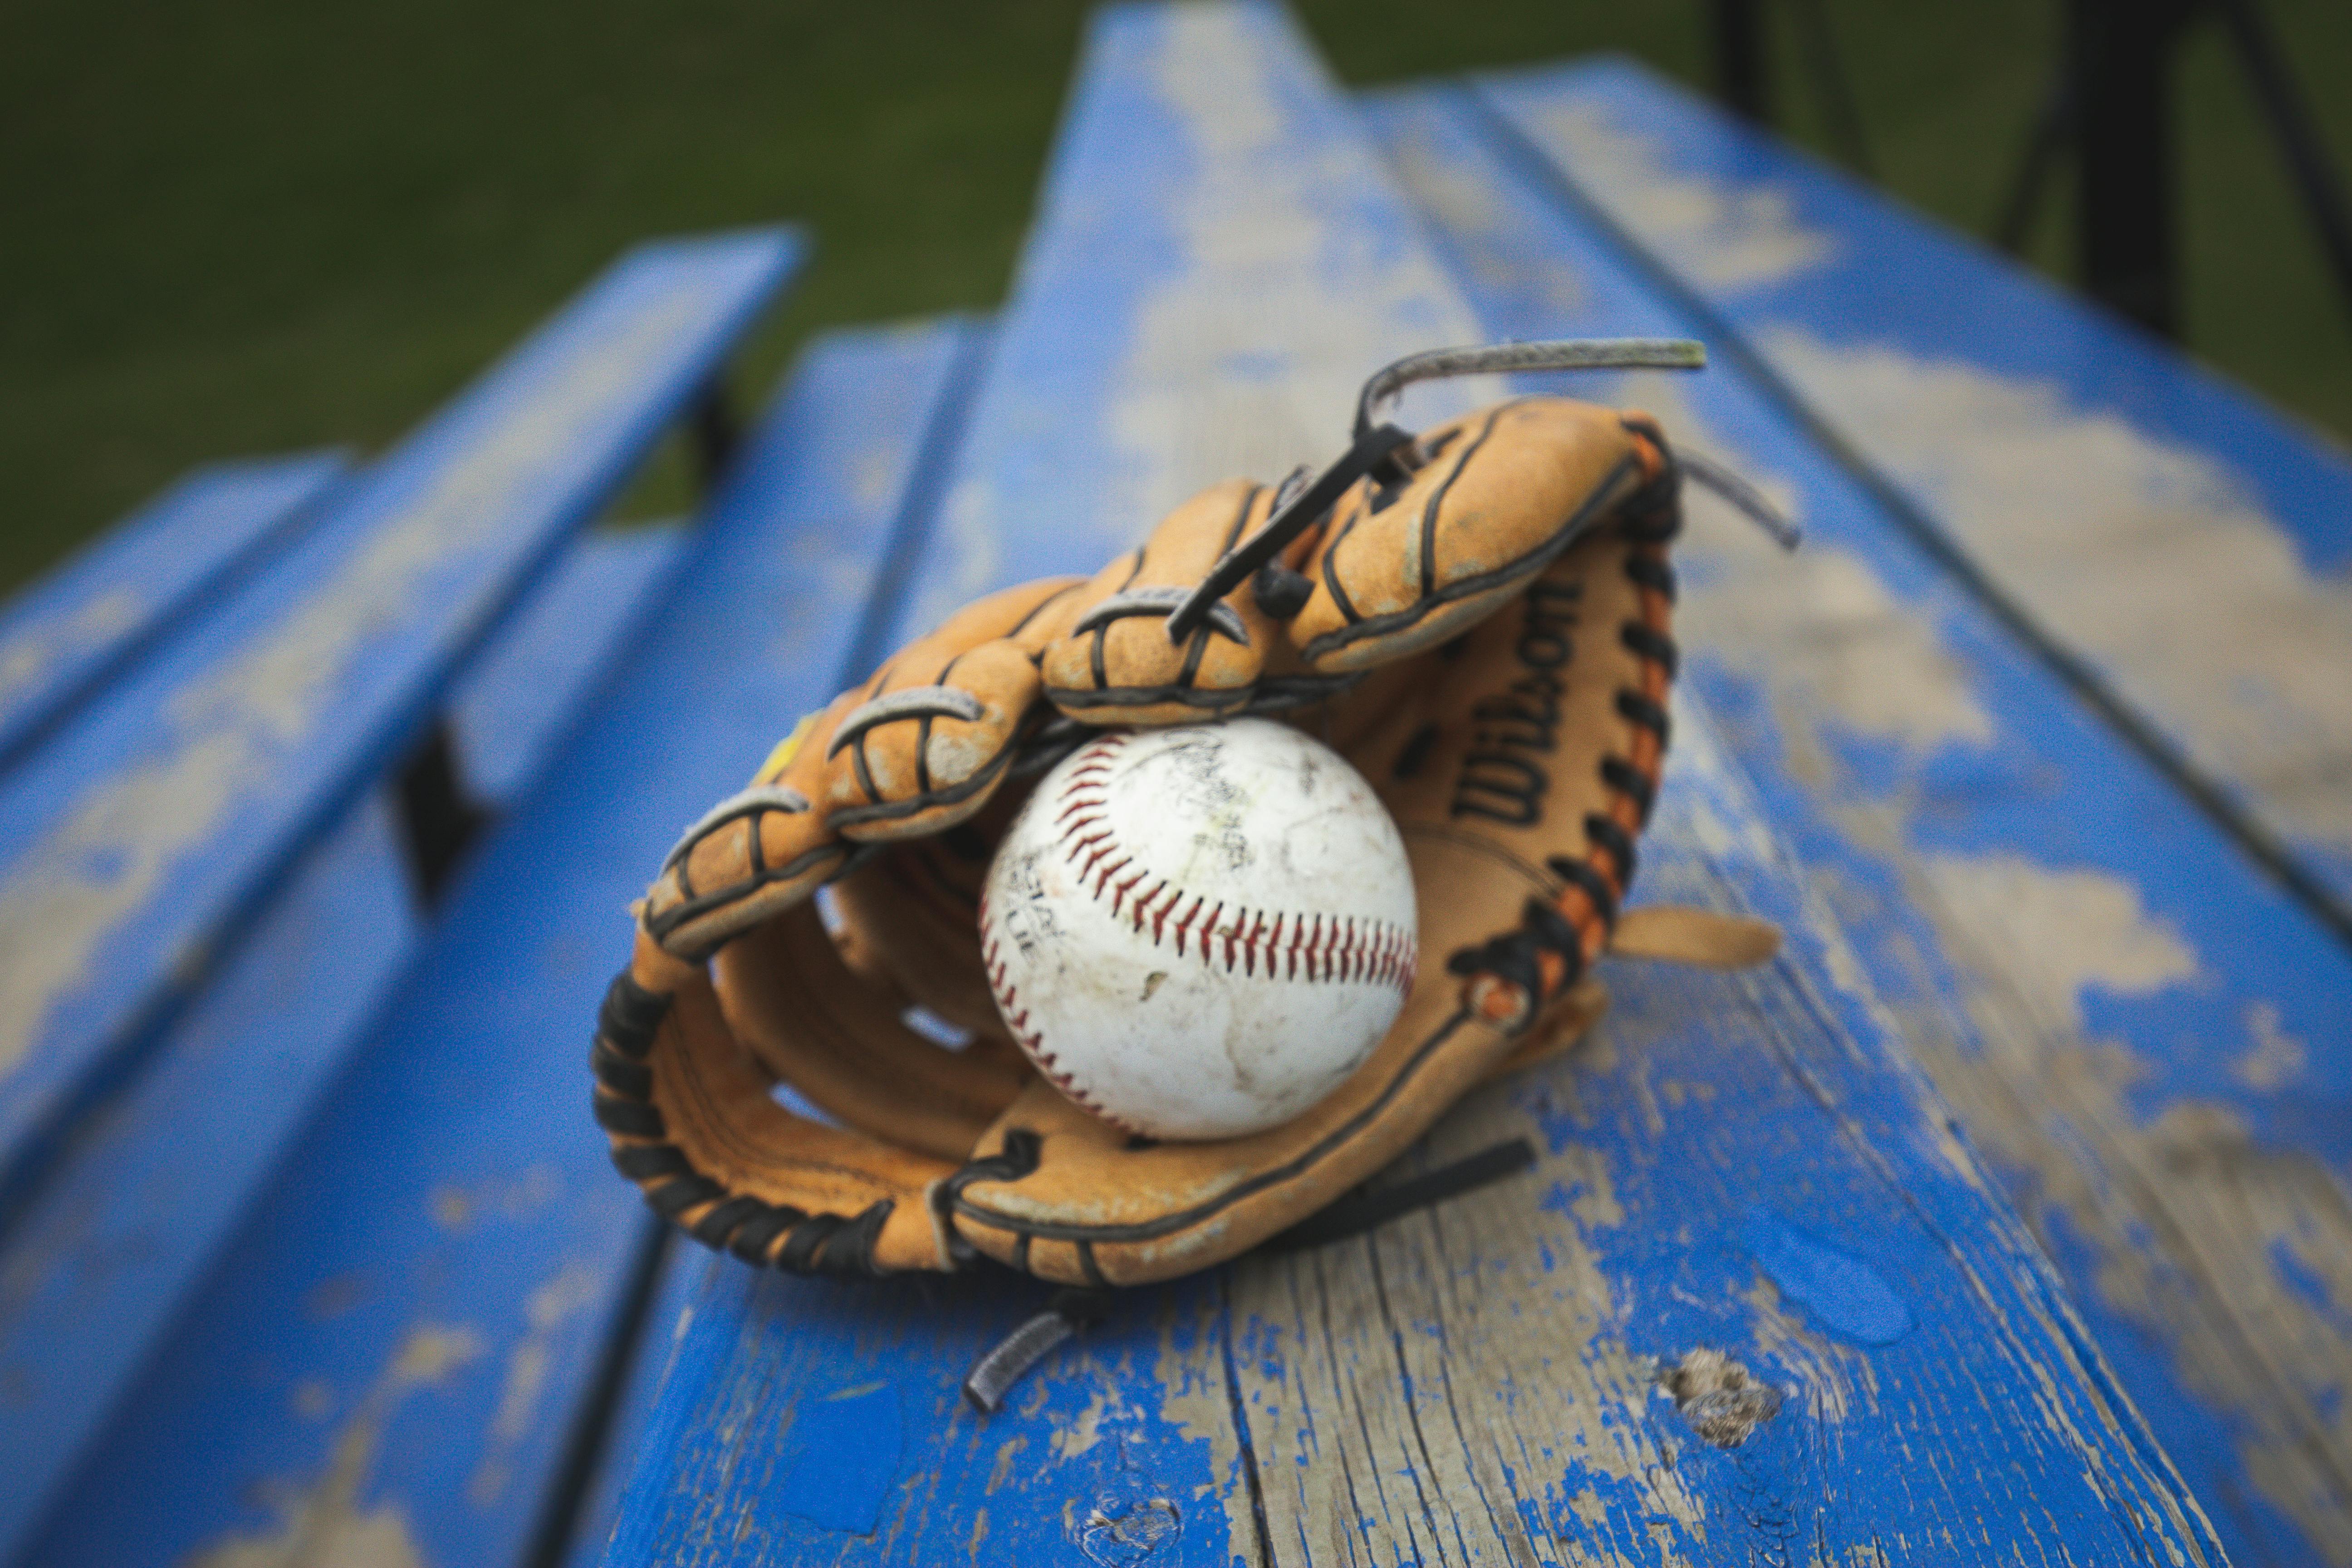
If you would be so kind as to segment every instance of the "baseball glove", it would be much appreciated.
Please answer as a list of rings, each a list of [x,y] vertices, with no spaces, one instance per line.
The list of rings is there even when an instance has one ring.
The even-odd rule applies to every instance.
[[[1475,371],[1697,363],[1696,344],[1533,344],[1416,356],[1367,384],[1349,452],[1323,474],[1272,488],[1237,479],[1199,493],[1095,577],[1028,583],[972,604],[793,731],[753,780],[686,832],[641,904],[635,957],[608,992],[594,1044],[595,1110],[620,1170],[695,1238],[761,1266],[842,1274],[957,1269],[985,1258],[1075,1287],[1142,1283],[1206,1268],[1297,1227],[1360,1186],[1475,1084],[1566,1047],[1602,1013],[1593,963],[1608,951],[1723,965],[1759,963],[1776,949],[1772,928],[1696,911],[1624,909],[1667,742],[1680,468],[1651,418],[1559,398],[1524,396],[1411,435],[1372,416],[1407,381]],[[1418,976],[1393,1029],[1337,1092],[1284,1126],[1225,1142],[1155,1143],[1130,1138],[1064,1097],[1006,1037],[980,948],[976,903],[994,844],[1039,773],[1103,727],[1190,723],[1277,712],[1339,750],[1373,784],[1408,845],[1421,917]],[[969,1037],[944,1047],[936,1020]]]

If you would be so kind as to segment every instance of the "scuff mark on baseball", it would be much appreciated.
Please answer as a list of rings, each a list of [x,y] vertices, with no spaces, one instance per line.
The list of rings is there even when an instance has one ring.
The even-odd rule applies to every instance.
[[[1337,752],[1287,725],[1254,718],[1212,725],[1104,733],[1064,760],[1040,784],[1008,831],[990,868],[981,911],[981,935],[995,1000],[1008,1029],[1042,1072],[1075,1101],[1123,1130],[1163,1140],[1239,1137],[1288,1121],[1338,1087],[1390,1029],[1412,987],[1418,952],[1415,893],[1401,835],[1366,781]]]

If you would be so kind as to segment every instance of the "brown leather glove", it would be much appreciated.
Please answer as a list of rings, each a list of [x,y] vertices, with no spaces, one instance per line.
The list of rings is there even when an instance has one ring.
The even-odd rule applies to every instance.
[[[1219,484],[1176,509],[1144,544],[1090,579],[1034,583],[976,602],[795,731],[752,783],[688,832],[640,907],[635,956],[607,994],[595,1050],[595,1108],[621,1171],[697,1238],[756,1263],[826,1273],[958,1268],[984,1256],[1056,1282],[1124,1285],[1171,1278],[1226,1259],[1323,1210],[1402,1152],[1470,1086],[1571,1044],[1606,1005],[1591,966],[1609,950],[1725,965],[1761,962],[1778,944],[1771,927],[1685,910],[1622,911],[1667,744],[1679,469],[1651,419],[1557,398],[1518,398],[1410,436],[1370,422],[1370,406],[1419,366],[1528,368],[1542,344],[1420,357],[1373,378],[1349,456],[1316,481]],[[1129,1139],[1044,1082],[1005,1035],[981,965],[976,903],[994,844],[1038,775],[1099,726],[1194,722],[1278,712],[1346,754],[1379,792],[1408,846],[1421,917],[1419,977],[1393,1029],[1337,1092],[1283,1127],[1226,1142],[1152,1143]],[[910,1026],[917,1005],[971,1037],[952,1049]],[[835,930],[811,897],[830,881]],[[778,1103],[781,1083],[814,1115]]]

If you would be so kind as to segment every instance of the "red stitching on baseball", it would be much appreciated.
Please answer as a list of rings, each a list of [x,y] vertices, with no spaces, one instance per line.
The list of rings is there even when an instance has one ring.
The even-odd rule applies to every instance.
[[[1139,870],[1118,885],[1113,893],[1113,915],[1115,919],[1119,916],[1125,900],[1129,891],[1148,875],[1149,871]],[[1136,923],[1139,929],[1139,913]]]
[[[1385,922],[1292,911],[1276,912],[1269,928],[1265,911],[1236,908],[1229,916],[1222,900],[1201,920],[1206,896],[1193,896],[1191,906],[1172,921],[1174,952],[1182,958],[1196,931],[1203,965],[1214,964],[1222,944],[1223,966],[1255,977],[1262,956],[1268,977],[1299,979],[1302,958],[1310,983],[1382,983],[1410,994],[1419,950],[1413,933]],[[1079,876],[1099,902],[1116,873],[1137,864],[1133,853],[1124,851],[1108,817],[1107,777],[1113,770],[1110,757],[1131,738],[1119,731],[1093,740],[1063,787],[1058,820],[1069,861],[1087,857]],[[1139,934],[1148,917],[1155,947],[1167,944],[1172,913],[1186,893],[1161,879],[1134,902],[1133,927]],[[1144,868],[1117,883],[1111,900],[1114,919],[1122,916],[1129,892],[1151,873]],[[1123,853],[1125,858],[1103,868],[1108,857]]]
[[[1026,1008],[1014,1015],[1012,1005],[1018,991],[1005,984],[1006,964],[995,960],[996,944],[992,938],[988,950],[991,984],[1007,1023],[1018,1043],[1044,1074],[1064,1094],[1113,1127],[1135,1136],[1139,1131],[1128,1121],[1107,1110],[1076,1082],[1072,1074],[1057,1069],[1057,1055],[1045,1048],[1042,1032],[1026,1028],[1028,1015]]]
[[[1180,958],[1183,955],[1186,936],[1194,919],[1198,914],[1205,900],[1196,895],[1191,910],[1187,910],[1178,921],[1176,931],[1175,952]],[[1181,900],[1181,889],[1177,897]]]
[[[1308,982],[1378,981],[1409,996],[1417,971],[1418,943],[1412,932],[1388,922],[1278,910],[1268,926],[1265,911],[1237,909],[1230,923],[1219,927],[1225,907],[1222,901],[1213,908],[1198,934],[1203,965],[1214,963],[1213,942],[1222,941],[1228,973],[1239,959],[1244,973],[1255,977],[1261,954],[1268,978],[1298,979],[1303,958]],[[1087,857],[1078,875],[1098,903],[1117,873],[1135,863],[1132,852],[1097,873],[1097,865],[1122,849],[1105,815],[1108,804],[1104,782],[1112,771],[1110,758],[1130,737],[1118,731],[1096,738],[1065,784],[1056,824],[1067,847],[1066,862]],[[1138,1130],[1095,1101],[1044,1047],[1042,1032],[1027,1028],[1029,1009],[1014,1010],[1018,989],[1007,984],[1008,970],[993,933],[987,935],[984,960],[992,990],[1016,1040],[1058,1090],[1110,1125],[1132,1134]],[[1172,926],[1170,918],[1187,892],[1161,879],[1133,901],[1132,928],[1140,934],[1148,918],[1154,947],[1165,945]],[[1190,907],[1172,921],[1173,951],[1181,958],[1207,900],[1194,894]],[[1146,868],[1117,883],[1111,900],[1113,919],[1121,919],[1129,894],[1151,873]],[[989,931],[989,904],[983,897],[979,912],[983,933]]]

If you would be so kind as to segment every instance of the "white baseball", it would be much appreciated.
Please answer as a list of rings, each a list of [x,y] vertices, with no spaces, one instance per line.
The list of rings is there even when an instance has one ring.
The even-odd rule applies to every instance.
[[[981,935],[998,1007],[1010,1031],[1043,1073],[1082,1106],[1127,1131],[1170,1140],[1228,1138],[1281,1124],[1333,1090],[1389,1030],[1412,986],[1418,951],[1415,893],[1399,831],[1363,778],[1337,752],[1287,725],[1254,718],[1213,725],[1101,734],[1050,771],[1016,818],[991,865],[981,910]]]

